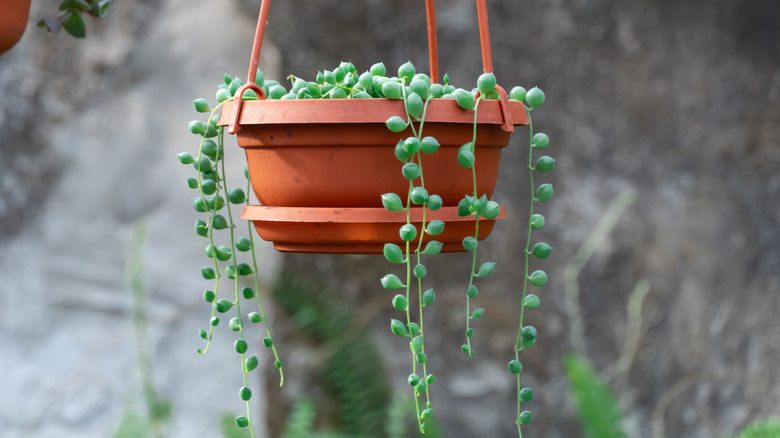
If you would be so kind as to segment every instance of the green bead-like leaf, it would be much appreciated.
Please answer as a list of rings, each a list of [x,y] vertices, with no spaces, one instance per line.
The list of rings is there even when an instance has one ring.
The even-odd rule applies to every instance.
[[[484,312],[484,308],[477,308],[479,309],[475,309],[469,319],[477,319],[483,316]]]
[[[221,261],[225,261],[229,260],[232,256],[232,252],[231,248],[225,245],[222,245],[218,247],[217,246],[215,256],[216,254],[217,259]]]
[[[255,369],[259,365],[259,361],[257,357],[253,355],[245,359],[244,364],[245,364],[246,372],[249,372]]]
[[[416,163],[410,162],[405,164],[402,168],[402,173],[404,177],[409,180],[413,180],[419,178],[421,173],[420,166]]]
[[[433,194],[435,195],[429,195],[427,200],[426,203],[426,207],[430,210],[434,211],[438,210],[442,207],[443,203],[443,202],[442,198],[438,195]]]
[[[255,292],[253,288],[247,286],[242,288],[241,293],[244,299],[251,299],[255,297]]]
[[[543,242],[537,242],[531,250],[531,254],[540,259],[544,259],[550,255],[552,249],[547,243]]]
[[[392,274],[388,274],[380,279],[382,285],[385,289],[392,290],[399,289],[405,287],[403,283],[396,275]]]
[[[468,237],[464,238],[462,244],[465,250],[469,252],[472,252],[477,249],[478,243],[477,239],[472,236],[466,236]]]
[[[199,329],[199,336],[203,339],[208,339],[208,333],[203,329]]]
[[[408,310],[408,301],[404,295],[398,294],[393,298],[392,303],[393,307],[397,310],[401,311],[405,311]]]
[[[509,98],[513,100],[516,100],[521,102],[525,102],[526,98],[527,92],[525,88],[520,86],[517,86],[512,88],[509,94]]]
[[[546,284],[548,279],[547,275],[544,271],[540,270],[536,270],[528,277],[531,283],[532,284],[537,287],[542,287]]]
[[[402,87],[400,83],[393,81],[387,81],[382,86],[382,92],[384,96],[390,99],[400,99],[403,97],[402,92]]]
[[[401,117],[397,116],[392,116],[386,121],[386,125],[390,131],[398,133],[403,131],[408,127],[407,123]]]
[[[239,339],[234,342],[234,347],[235,351],[242,354],[246,352],[248,349],[248,345],[246,341],[242,339]]]
[[[228,190],[228,199],[230,203],[237,204],[246,203],[246,196],[244,192],[240,187],[234,187]]]
[[[509,361],[508,366],[509,371],[513,374],[519,374],[522,370],[523,367],[521,363],[517,360],[513,359],[514,360]]]
[[[528,424],[531,422],[532,418],[532,413],[528,410],[521,412],[521,413],[518,417],[518,421],[516,421],[520,424]]]
[[[422,298],[423,306],[427,306],[430,305],[434,302],[436,297],[435,293],[433,289],[428,289],[423,293]]]
[[[229,328],[233,331],[239,331],[241,328],[241,323],[240,318],[236,317],[234,317],[230,319],[229,324]]]
[[[495,262],[486,262],[481,265],[478,271],[475,275],[477,277],[486,277],[492,275],[495,269]]]
[[[413,386],[413,387],[418,385],[421,380],[419,376],[416,374],[410,374],[407,380],[410,385]]]
[[[418,364],[424,364],[427,360],[427,356],[425,353],[421,352],[417,352],[415,355],[415,359]],[[418,383],[418,387],[423,384],[424,384],[425,380],[421,380],[419,384]]]
[[[396,335],[402,337],[410,337],[408,332],[405,325],[400,321],[396,319],[391,319],[391,331]]]
[[[422,254],[429,255],[434,255],[440,253],[441,250],[443,245],[441,242],[435,241],[429,241],[422,252]]]
[[[443,231],[446,224],[440,220],[433,220],[429,222],[429,223],[426,229],[426,233],[432,236],[440,235]]]
[[[534,395],[534,393],[533,389],[526,387],[519,392],[519,400],[522,402],[527,402],[532,400]]]
[[[497,202],[493,201],[488,201],[485,207],[481,212],[481,216],[485,217],[487,219],[495,219],[499,216],[500,212],[500,206]]]
[[[522,339],[529,341],[535,340],[537,336],[537,330],[532,326],[524,326],[521,333]]]
[[[492,73],[484,73],[480,75],[477,81],[477,87],[480,93],[484,95],[494,90],[496,85],[496,76]]]
[[[425,153],[429,154],[433,153],[437,151],[440,145],[438,141],[434,137],[426,136],[421,141],[420,149]]]
[[[526,101],[530,108],[534,109],[540,106],[544,103],[545,99],[545,95],[543,91],[537,87],[535,87],[527,91],[526,97]]]
[[[236,248],[238,251],[245,252],[250,250],[252,246],[251,240],[244,236],[240,236],[235,242]]]
[[[394,263],[401,263],[405,262],[405,258],[403,252],[399,246],[391,243],[387,243],[384,247],[383,252],[385,257],[389,262]]]
[[[547,147],[549,143],[549,138],[546,134],[542,133],[537,133],[532,137],[531,144],[532,147],[538,149],[543,149]]]
[[[240,389],[239,394],[241,399],[245,401],[249,401],[251,399],[252,395],[251,389],[245,386]]]
[[[417,138],[412,136],[413,137],[409,137],[403,141],[403,147],[405,152],[410,156],[418,152],[421,146],[421,142]]]
[[[412,224],[405,224],[400,228],[399,233],[400,236],[403,241],[409,242],[415,239],[417,235],[417,231],[416,227]]]
[[[211,303],[214,302],[215,298],[215,292],[214,292],[210,290],[205,290],[203,295],[204,299],[207,303]]]
[[[65,16],[64,20],[61,20],[63,29],[69,34],[74,37],[79,38],[84,38],[86,35],[86,26],[82,16],[80,12],[72,11]]]
[[[187,184],[190,189],[193,189],[198,188],[198,181],[197,179],[192,177],[188,177],[187,180]]]
[[[474,329],[472,328],[468,328],[465,333],[465,335],[469,338],[473,337],[474,331]]]
[[[538,187],[534,201],[541,202],[547,201],[552,198],[553,194],[553,188],[552,184],[543,184]]]
[[[403,203],[401,199],[397,194],[393,193],[387,193],[382,195],[381,194],[382,203],[385,208],[390,211],[403,211],[404,209]]]
[[[408,325],[409,334],[410,332],[412,336],[415,336],[421,333],[421,330],[418,324],[417,324],[413,322]]]
[[[214,229],[219,230],[226,229],[228,226],[227,220],[224,216],[220,215],[215,215],[213,218],[213,224],[212,224]]]
[[[398,77],[403,79],[404,77],[408,82],[415,76],[416,70],[414,66],[411,62],[406,62],[399,67],[398,72]]]
[[[458,88],[452,93],[455,98],[457,103],[461,108],[469,110],[473,110],[474,106],[474,97],[471,92],[461,88]]]
[[[196,234],[197,234],[203,237],[207,237],[208,235],[208,228],[206,223],[202,220],[197,220],[194,227]]]
[[[473,153],[469,150],[461,150],[458,154],[457,159],[460,166],[466,168],[472,168],[474,165],[475,157]]]
[[[263,345],[268,348],[272,347],[273,346],[273,342],[271,338],[269,337],[264,337],[262,341],[263,341]]]
[[[551,157],[546,155],[538,158],[537,162],[534,166],[534,170],[542,172],[548,172],[552,170],[555,164],[555,160]]]
[[[422,279],[423,278],[427,275],[427,269],[424,265],[420,264],[417,264],[414,268],[413,272],[416,278]]]
[[[237,416],[235,419],[236,425],[241,428],[246,428],[249,424],[249,420],[244,416]]]
[[[182,164],[191,164],[195,161],[193,157],[189,153],[185,152],[180,152],[182,153],[177,154],[177,156],[179,160]]]
[[[422,336],[420,335],[416,335],[418,336],[414,336],[410,342],[410,347],[411,351],[416,353],[417,352],[421,351],[424,345],[424,341]]]
[[[202,184],[201,185],[201,189],[204,194],[209,195],[213,194],[216,191],[217,187],[216,182],[212,180],[204,180]]]
[[[203,98],[200,98],[195,100],[194,99],[193,103],[195,110],[200,113],[207,113],[211,111],[207,100]]]
[[[206,201],[201,197],[195,197],[192,201],[193,208],[197,211],[202,213],[207,211],[208,207]]]
[[[538,296],[534,294],[530,294],[525,297],[524,302],[523,304],[525,308],[527,308],[531,310],[538,308],[540,304],[540,300]]]
[[[188,125],[190,132],[194,134],[204,134],[206,131],[206,127],[202,121],[198,120],[191,120]]]
[[[535,214],[531,216],[530,221],[530,225],[532,228],[537,230],[543,228],[545,224],[545,219],[543,215],[539,214]]]
[[[216,310],[220,313],[224,313],[230,310],[234,304],[234,303],[226,299],[219,299],[216,303]]]
[[[256,312],[250,312],[247,316],[252,323],[259,323],[263,321],[262,315]]]
[[[429,95],[429,84],[424,80],[418,77],[419,75],[418,73],[412,81],[411,81],[409,86],[411,91],[416,94],[421,98],[421,101],[427,99]]]
[[[474,285],[472,285],[468,287],[466,292],[467,296],[469,299],[473,299],[477,297],[479,292],[477,287]]]
[[[409,114],[416,119],[418,119],[422,111],[423,107],[423,101],[421,97],[417,93],[413,93],[408,95],[406,99],[406,108]]]
[[[216,275],[213,269],[213,268],[208,267],[205,267],[201,268],[201,274],[204,279],[209,280],[216,278]]]
[[[216,92],[216,93],[215,97],[217,101],[221,103],[232,99],[233,96],[231,92],[226,88],[219,88]]]
[[[394,149],[394,153],[397,159],[403,163],[408,162],[411,156],[407,151],[405,145],[404,141],[400,140],[396,145]]]
[[[426,202],[428,198],[428,194],[427,190],[422,187],[414,187],[410,194],[411,201],[416,205],[422,204]]]
[[[219,318],[215,316],[210,319],[210,322],[211,326],[215,327],[219,325],[220,320]]]

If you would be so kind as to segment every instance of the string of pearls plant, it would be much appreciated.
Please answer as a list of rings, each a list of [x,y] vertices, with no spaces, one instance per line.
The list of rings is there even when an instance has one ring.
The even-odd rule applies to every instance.
[[[474,189],[458,202],[458,215],[474,217],[474,233],[463,240],[463,248],[472,254],[465,303],[465,342],[460,349],[470,357],[475,355],[472,345],[473,321],[483,316],[485,308],[472,308],[472,302],[479,294],[476,280],[493,275],[497,263],[490,261],[477,265],[480,219],[493,220],[499,215],[500,206],[479,192],[475,171],[478,110],[480,102],[486,99],[500,99],[493,73],[481,74],[474,89],[468,90],[450,85],[447,74],[443,84],[433,82],[426,74],[417,72],[410,61],[399,67],[397,76],[389,76],[383,63],[374,64],[369,70],[359,74],[353,63],[341,62],[335,69],[318,72],[314,82],[290,75],[290,89],[273,80],[266,80],[260,70],[255,81],[269,99],[344,99],[385,98],[403,100],[403,113],[389,118],[385,124],[390,131],[400,133],[409,130],[411,135],[398,141],[394,149],[396,158],[401,162],[401,174],[409,183],[407,192],[381,194],[381,202],[388,211],[405,212],[406,222],[398,229],[403,245],[385,243],[383,254],[390,263],[403,265],[403,279],[394,273],[380,278],[383,288],[400,291],[390,300],[393,308],[403,313],[400,319],[392,318],[390,328],[395,335],[409,339],[411,366],[408,382],[412,386],[419,431],[426,433],[426,421],[433,413],[430,389],[435,377],[429,372],[425,343],[423,309],[433,304],[436,298],[434,289],[423,285],[427,270],[424,257],[439,254],[443,245],[434,238],[443,232],[445,225],[441,220],[429,220],[427,213],[443,207],[442,197],[425,189],[424,157],[438,151],[439,143],[434,137],[423,135],[428,104],[435,98],[454,99],[461,108],[475,113],[472,135],[459,149],[457,159],[460,166],[470,170]],[[222,104],[233,100],[235,92],[244,82],[226,74],[216,93],[218,104],[212,109],[205,99],[194,100],[195,110],[209,115],[206,123],[196,120],[189,123],[190,131],[199,137],[200,143],[196,156],[183,152],[178,157],[181,163],[194,165],[196,176],[187,179],[188,186],[197,191],[192,206],[205,217],[196,221],[195,232],[206,239],[205,253],[212,263],[200,270],[203,278],[214,282],[213,288],[204,291],[204,299],[212,308],[208,330],[200,329],[200,335],[207,344],[198,354],[207,352],[220,316],[232,311],[228,327],[238,335],[233,347],[241,358],[243,384],[239,390],[240,398],[246,402],[247,414],[235,418],[239,426],[248,427],[253,437],[249,403],[251,395],[246,375],[258,366],[257,355],[249,355],[249,345],[244,334],[244,322],[263,323],[265,334],[263,344],[271,350],[280,373],[280,385],[284,382],[281,365],[258,292],[259,280],[251,224],[247,236],[238,237],[228,204],[247,204],[250,191],[247,174],[246,189],[227,186],[224,161],[224,128],[215,125]],[[532,389],[520,387],[520,352],[535,343],[537,330],[523,324],[525,310],[539,307],[539,296],[530,293],[529,284],[539,288],[547,282],[547,274],[539,269],[529,274],[530,256],[543,260],[550,254],[551,247],[542,241],[531,246],[532,231],[544,227],[544,216],[534,212],[535,204],[552,198],[552,184],[542,184],[531,194],[529,222],[523,262],[525,275],[522,290],[522,306],[514,358],[508,364],[509,371],[517,378],[517,433],[522,437],[520,426],[531,421],[531,412],[520,408],[533,397]],[[534,134],[530,112],[544,103],[544,93],[536,87],[528,91],[515,86],[508,97],[525,103],[530,124],[528,169],[532,188],[534,172],[549,172],[556,161],[545,154],[533,162],[533,150],[547,147],[549,140],[545,134]],[[220,298],[219,289],[223,275],[233,282],[229,298]],[[412,221],[413,208],[422,208],[423,215],[420,230]],[[259,311],[242,313],[242,300],[256,302]],[[252,90],[247,90],[243,99],[258,99]],[[249,278],[252,286],[241,286],[240,278]]]

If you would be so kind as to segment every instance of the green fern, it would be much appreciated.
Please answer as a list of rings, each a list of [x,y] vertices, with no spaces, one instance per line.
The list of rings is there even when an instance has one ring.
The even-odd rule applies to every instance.
[[[588,438],[627,438],[626,434],[622,427],[622,413],[611,392],[595,371],[588,359],[577,355],[569,355],[564,358],[564,365],[577,407],[581,426]]]
[[[776,438],[780,437],[780,420],[776,419],[770,419],[757,422],[743,429],[736,438]]]

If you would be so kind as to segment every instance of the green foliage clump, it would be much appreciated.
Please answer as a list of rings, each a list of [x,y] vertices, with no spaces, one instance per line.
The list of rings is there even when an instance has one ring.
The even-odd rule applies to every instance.
[[[596,372],[588,359],[577,355],[569,355],[563,359],[567,377],[571,386],[571,392],[575,398],[580,422],[587,438],[628,438],[622,427],[622,413],[613,395]]]

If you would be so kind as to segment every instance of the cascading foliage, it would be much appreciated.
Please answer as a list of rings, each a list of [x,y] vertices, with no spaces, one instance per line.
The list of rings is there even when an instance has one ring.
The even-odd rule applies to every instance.
[[[406,213],[406,221],[398,230],[403,244],[386,243],[383,252],[387,261],[403,266],[401,276],[390,273],[380,279],[384,289],[399,291],[391,300],[392,307],[402,313],[400,319],[392,318],[390,328],[395,335],[409,339],[411,369],[407,382],[412,386],[419,430],[425,434],[427,420],[433,413],[430,390],[435,378],[429,371],[425,343],[423,310],[437,299],[434,289],[423,284],[428,273],[424,257],[438,254],[444,245],[434,239],[445,230],[441,220],[429,220],[428,213],[443,207],[442,197],[425,189],[424,156],[436,153],[440,144],[434,137],[424,135],[425,116],[429,102],[435,98],[454,99],[460,107],[474,113],[473,135],[458,149],[457,162],[470,171],[474,190],[458,202],[458,215],[474,217],[474,233],[463,240],[462,247],[473,255],[465,292],[465,342],[460,349],[470,357],[474,356],[472,321],[483,316],[485,308],[471,308],[479,293],[476,280],[493,275],[497,263],[490,261],[477,264],[480,219],[494,220],[500,213],[500,206],[478,190],[475,171],[478,110],[482,99],[501,99],[493,73],[482,74],[471,91],[450,85],[447,74],[443,84],[435,83],[424,73],[418,73],[410,62],[400,65],[397,76],[388,77],[383,62],[360,74],[352,63],[342,61],[335,69],[318,72],[314,82],[290,75],[290,89],[273,80],[266,80],[259,69],[255,82],[263,91],[267,99],[342,99],[387,98],[403,100],[403,113],[391,117],[385,122],[390,132],[410,134],[395,144],[395,156],[401,163],[401,176],[409,182],[406,193],[387,193],[380,196],[386,210]],[[205,123],[197,120],[190,122],[190,131],[200,137],[200,144],[196,156],[183,152],[178,157],[183,164],[193,164],[197,175],[187,179],[188,186],[198,192],[192,203],[196,211],[205,215],[195,223],[195,232],[206,239],[205,253],[212,263],[201,270],[203,278],[214,281],[214,287],[204,292],[204,300],[211,305],[211,319],[208,330],[200,329],[200,336],[208,342],[198,353],[206,353],[221,314],[235,312],[228,325],[237,335],[235,349],[241,356],[243,383],[239,390],[240,398],[247,402],[247,415],[235,418],[239,426],[248,427],[253,438],[249,405],[251,394],[246,375],[259,365],[256,355],[248,355],[249,345],[244,336],[244,322],[263,323],[266,334],[262,341],[272,352],[283,384],[282,369],[258,293],[259,279],[251,227],[248,222],[248,237],[237,237],[235,224],[227,204],[246,204],[250,190],[247,171],[247,189],[227,186],[223,157],[224,128],[216,126],[217,113],[223,104],[233,100],[236,91],[244,82],[226,74],[216,93],[218,104],[213,110],[205,99],[194,100],[195,110],[210,115]],[[525,309],[537,309],[540,297],[529,292],[529,286],[542,287],[547,283],[547,274],[539,269],[529,274],[531,258],[545,259],[552,248],[542,241],[531,245],[532,232],[545,226],[544,216],[534,212],[535,204],[551,199],[553,192],[551,183],[534,186],[534,173],[551,171],[556,161],[545,154],[533,162],[534,150],[546,148],[550,139],[543,133],[534,134],[530,112],[544,103],[544,93],[536,87],[528,91],[521,87],[514,87],[508,97],[524,103],[530,124],[528,167],[532,193],[529,210],[528,231],[523,257],[524,276],[517,342],[508,369],[517,379],[517,433],[522,437],[520,426],[531,421],[531,412],[520,408],[533,397],[533,389],[521,387],[520,352],[536,343],[537,329],[523,324]],[[217,296],[222,275],[233,281],[233,289],[228,299]],[[259,312],[242,313],[242,299],[256,301]],[[412,221],[412,209],[422,209],[422,221]],[[257,94],[249,88],[243,95],[244,100],[257,99]],[[254,287],[240,285],[241,278],[249,278]],[[238,261],[245,254],[247,261]]]

